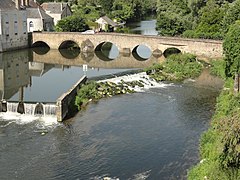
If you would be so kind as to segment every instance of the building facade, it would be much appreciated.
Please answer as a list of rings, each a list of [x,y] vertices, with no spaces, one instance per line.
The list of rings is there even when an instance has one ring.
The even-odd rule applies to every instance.
[[[45,3],[41,4],[41,7],[44,9],[47,14],[53,18],[54,18],[54,25],[56,25],[58,21],[64,18],[72,15],[72,12],[70,6],[66,3],[50,2],[49,3]]]
[[[29,3],[29,5],[27,7],[27,28],[28,32],[41,31],[53,31],[54,27],[54,22],[52,17],[46,14],[45,10],[44,10],[36,0],[30,0]]]
[[[27,0],[22,1],[20,0],[14,0],[16,1],[10,0],[1,0],[0,3],[0,52],[17,49],[28,47],[28,43],[27,22],[27,13],[25,7],[25,3],[29,1]]]

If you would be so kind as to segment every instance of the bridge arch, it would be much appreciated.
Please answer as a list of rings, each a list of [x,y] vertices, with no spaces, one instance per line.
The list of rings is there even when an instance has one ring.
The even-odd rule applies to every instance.
[[[42,41],[38,41],[34,42],[31,46],[32,47],[46,47],[50,48],[50,47],[46,42]]]
[[[146,45],[142,44],[138,44],[140,45],[135,46],[132,51],[132,56],[133,54],[134,58],[140,61],[144,61],[147,60],[151,57],[152,53],[152,51],[150,47]]]
[[[78,44],[79,43],[74,42],[76,41],[70,40],[66,40],[64,41],[60,44],[58,49],[80,49],[80,48]]]
[[[71,40],[68,40],[64,41],[60,44],[58,49],[61,55],[65,58],[69,59],[73,59],[77,57],[80,53],[80,48],[79,46],[75,41]]]
[[[50,49],[49,45],[46,43],[42,41],[38,41],[34,43],[33,43],[31,47],[32,47],[32,49],[36,54],[43,55],[47,53]]]
[[[181,50],[175,47],[170,47],[166,49],[165,49],[163,53],[164,57],[166,58],[171,55],[174,54],[178,54],[182,52]]]
[[[107,61],[116,59],[119,55],[119,48],[114,44],[112,42],[104,41],[97,45],[95,49],[95,53],[99,59]]]

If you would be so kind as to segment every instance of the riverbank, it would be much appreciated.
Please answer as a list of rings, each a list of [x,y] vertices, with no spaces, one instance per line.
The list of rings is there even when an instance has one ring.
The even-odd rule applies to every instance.
[[[201,138],[200,147],[200,155],[201,159],[199,163],[193,168],[189,171],[188,176],[189,180],[198,180],[206,179],[213,180],[217,179],[226,180],[232,179],[235,180],[239,179],[240,175],[240,169],[239,171],[240,163],[240,116],[239,112],[240,106],[240,94],[234,94],[233,87],[234,82],[233,79],[225,79],[225,84],[223,89],[220,95],[217,99],[216,109],[209,130],[204,133]],[[224,62],[222,63],[217,63],[218,68],[214,68],[214,73],[224,78],[223,71]]]
[[[137,74],[138,78],[129,78],[126,80],[121,79],[121,78],[116,81],[107,80],[105,81],[90,81],[81,87],[77,94],[75,101],[75,105],[79,111],[80,110],[83,109],[89,102],[98,100],[105,97],[110,97],[121,94],[132,93],[137,89],[156,85],[156,82],[165,81],[182,81],[189,78],[194,78],[200,75],[202,71],[203,66],[197,59],[194,55],[185,53],[187,54],[176,54],[169,56],[165,62],[161,64],[155,64],[152,66],[145,69],[145,73],[138,75]],[[76,112],[75,110],[72,112]]]

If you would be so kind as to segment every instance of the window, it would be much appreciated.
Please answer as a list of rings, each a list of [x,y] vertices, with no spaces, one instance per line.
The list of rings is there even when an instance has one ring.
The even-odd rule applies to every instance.
[[[34,27],[33,22],[31,20],[29,23],[29,27]]]

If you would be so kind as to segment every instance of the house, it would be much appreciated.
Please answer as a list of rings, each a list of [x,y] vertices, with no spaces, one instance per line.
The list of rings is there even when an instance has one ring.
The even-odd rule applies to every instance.
[[[42,8],[36,1],[37,0],[30,0],[28,5],[26,9],[27,11],[27,26],[28,32],[41,31],[53,31],[54,27],[54,22],[52,17],[47,14],[46,13]]]
[[[47,14],[53,18],[54,18],[54,25],[56,25],[58,21],[64,18],[72,15],[72,12],[69,5],[67,3],[57,2],[47,2],[49,3],[45,3],[41,4],[41,6],[45,11]]]
[[[1,0],[0,3],[0,52],[16,49],[28,47],[28,42],[27,23],[27,13],[25,8],[25,4],[29,2],[28,0]]]
[[[106,16],[102,16],[104,17],[101,17],[94,22],[98,23],[98,28],[101,32],[101,30],[105,31],[109,31],[111,32],[115,30],[116,30],[116,28],[120,25],[118,24],[112,20],[108,17]]]

